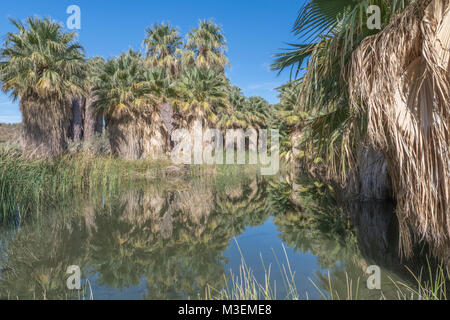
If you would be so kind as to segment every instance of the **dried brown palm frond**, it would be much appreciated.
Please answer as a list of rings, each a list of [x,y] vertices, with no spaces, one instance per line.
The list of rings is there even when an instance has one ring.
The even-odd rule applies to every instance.
[[[142,146],[142,139],[141,139],[143,128],[146,126],[141,113],[134,111],[130,112],[123,112],[114,116],[110,116],[107,127],[112,151],[115,154],[126,160],[136,160],[141,158],[143,153]]]
[[[71,102],[69,99],[44,99],[34,94],[33,95],[23,96],[19,104],[22,114],[22,125],[21,144],[24,152],[24,156],[31,157],[43,157],[56,156],[62,152],[67,148],[67,139],[70,121],[72,115],[70,110]]]
[[[448,243],[450,236],[450,200],[449,196],[450,180],[450,156],[449,152],[450,140],[450,94],[450,59],[450,5],[448,0],[420,0],[412,3],[381,32],[364,40],[353,54],[349,69],[349,93],[352,106],[366,108],[368,120],[368,134],[372,143],[382,151],[387,163],[397,201],[397,213],[402,226],[410,225],[424,238],[428,239],[438,249]],[[409,240],[407,235],[401,240],[407,245]],[[404,236],[410,233],[402,232]]]

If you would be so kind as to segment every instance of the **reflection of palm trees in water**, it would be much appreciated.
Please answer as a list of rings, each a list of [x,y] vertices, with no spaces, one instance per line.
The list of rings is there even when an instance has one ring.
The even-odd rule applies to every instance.
[[[189,189],[174,192],[172,206],[174,213],[174,234],[172,238],[173,244],[170,248],[166,247],[160,252],[165,255],[153,261],[168,261],[168,263],[158,267],[156,272],[148,273],[146,277],[148,290],[144,298],[151,299],[192,297],[203,296],[208,285],[217,288],[223,287],[224,264],[228,261],[221,255],[226,249],[232,237],[242,232],[246,225],[253,224],[249,220],[259,215],[265,216],[259,219],[261,223],[267,219],[266,211],[261,210],[255,211],[256,205],[248,206],[253,203],[259,203],[262,197],[258,198],[258,181],[245,182],[239,181],[232,186],[227,185],[224,190],[215,190],[205,184],[195,183],[190,185]]]
[[[244,230],[245,226],[256,226],[261,224],[268,219],[271,214],[271,211],[268,200],[268,196],[266,188],[267,184],[266,180],[259,178],[254,179],[237,185],[228,185],[224,188],[224,192],[218,193],[216,201],[216,211],[228,222],[229,227],[233,229],[235,234],[239,234]]]
[[[282,240],[295,250],[316,254],[320,267],[330,269],[335,289],[344,292],[346,288],[346,273],[361,277],[361,297],[369,297],[373,292],[364,292],[366,276],[364,272],[369,264],[379,264],[387,274],[398,280],[402,263],[397,254],[397,243],[389,230],[393,228],[389,215],[383,216],[386,208],[367,205],[349,207],[345,216],[327,191],[327,186],[302,181],[293,189],[291,179],[281,181],[241,178],[226,183],[178,180],[176,184],[150,185],[128,189],[113,195],[93,198],[67,214],[46,215],[39,224],[24,226],[7,245],[7,257],[2,266],[11,266],[11,271],[4,271],[0,282],[0,298],[16,297],[23,298],[68,298],[71,293],[65,286],[67,265],[80,264],[84,276],[88,273],[97,275],[97,283],[112,288],[126,288],[146,280],[145,299],[198,297],[203,295],[208,284],[219,289],[223,286],[226,260],[223,255],[233,237],[242,233],[246,226],[262,225],[272,214]],[[327,288],[328,279],[318,274],[319,286]]]
[[[177,212],[177,220],[196,236],[198,238],[203,234],[207,227],[207,222],[214,208],[214,199],[213,192],[210,187],[201,182],[197,181],[182,190],[174,192],[171,205],[173,210]]]
[[[241,179],[227,188],[227,193],[216,184],[199,181],[178,181],[176,185],[148,185],[111,195],[95,196],[88,202],[79,202],[79,207],[65,215],[60,212],[51,218],[43,217],[40,229],[36,225],[24,226],[8,244],[8,253],[5,265],[13,265],[13,271],[4,274],[1,283],[0,297],[8,298],[2,294],[7,292],[12,297],[65,299],[71,292],[66,289],[66,267],[74,264],[82,266],[82,275],[95,274],[97,278],[96,283],[111,288],[124,288],[139,284],[142,279],[146,279],[147,287],[145,297],[149,299],[195,297],[205,293],[207,284],[220,288],[223,284],[226,260],[222,254],[227,248],[232,237],[237,236],[247,226],[261,223],[269,217],[264,201],[266,197],[262,181]]]
[[[5,270],[0,273],[0,299],[66,299],[75,297],[78,292],[68,291],[66,285],[67,276],[66,271],[68,266],[73,265],[83,266],[87,259],[86,252],[86,241],[88,236],[84,229],[78,224],[69,224],[70,219],[61,217],[59,211],[56,215],[60,218],[57,222],[51,213],[47,219],[52,223],[46,223],[24,226],[15,233],[11,238],[0,246],[6,250],[0,256],[0,267]]]
[[[352,229],[346,217],[342,214],[342,210],[337,206],[333,198],[325,192],[326,187],[316,185],[303,180],[301,183],[302,187],[300,190],[292,191],[292,185],[286,181],[271,185],[270,189],[273,206],[277,207],[274,222],[277,226],[280,232],[280,236],[290,247],[303,253],[309,252],[318,256],[318,261],[321,268],[334,268],[337,264],[354,256],[357,246],[355,239],[351,231]],[[297,193],[295,204],[291,201],[293,192]]]
[[[359,277],[359,299],[380,299],[380,292],[368,290],[365,283],[368,276],[365,272],[369,265],[379,265],[382,269],[382,280],[385,297],[396,298],[397,290],[392,281],[401,280],[415,287],[415,282],[405,265],[417,275],[424,266],[423,245],[421,252],[407,260],[401,258],[399,244],[399,230],[397,221],[393,211],[394,205],[388,202],[352,203],[345,206],[345,215],[325,186],[312,182],[304,181],[300,182],[301,187],[293,191],[292,184],[288,178],[283,181],[271,186],[270,190],[273,204],[278,207],[274,220],[280,232],[280,237],[291,247],[304,253],[309,252],[318,256],[318,262],[322,269],[330,269],[334,298],[337,294],[342,298],[348,298],[348,290],[351,286],[355,295]],[[330,290],[328,274],[316,272],[316,277],[319,281],[318,285],[326,294],[330,295]],[[292,192],[297,192],[294,205],[292,199]]]

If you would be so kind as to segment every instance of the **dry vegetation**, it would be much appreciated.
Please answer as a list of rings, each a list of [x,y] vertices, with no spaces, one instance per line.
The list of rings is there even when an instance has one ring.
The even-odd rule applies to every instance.
[[[0,143],[18,144],[19,142],[20,136],[21,124],[1,124],[0,122]]]
[[[387,163],[397,201],[397,214],[402,226],[412,225],[421,237],[425,237],[437,248],[448,245],[450,237],[450,155],[448,151],[450,140],[450,115],[448,106],[450,102],[450,57],[448,49],[450,45],[450,12],[449,1],[419,1],[412,4],[383,30],[375,36],[367,37],[353,54],[350,75],[350,100],[355,108],[363,108],[368,116],[368,135],[372,143],[381,151]],[[406,244],[410,241],[403,239]]]

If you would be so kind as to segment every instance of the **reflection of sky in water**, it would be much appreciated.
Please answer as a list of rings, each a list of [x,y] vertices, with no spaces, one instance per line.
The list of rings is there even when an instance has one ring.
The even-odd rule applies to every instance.
[[[226,267],[227,272],[231,269],[235,275],[239,273],[239,267],[241,263],[241,255],[237,246],[238,244],[246,263],[254,272],[257,281],[263,284],[265,280],[264,265],[267,270],[271,264],[271,283],[276,282],[277,292],[277,298],[283,298],[286,292],[283,282],[282,271],[283,265],[288,273],[287,257],[292,271],[295,272],[295,278],[298,292],[303,299],[307,291],[310,297],[316,297],[317,291],[308,279],[309,278],[315,280],[314,271],[320,269],[317,263],[317,257],[309,253],[303,254],[288,247],[281,240],[278,235],[279,233],[271,218],[262,225],[257,227],[248,227],[243,234],[236,239],[237,241],[232,240],[228,248],[223,255],[231,260]],[[283,243],[286,250],[286,255],[283,249]]]
[[[97,275],[88,275],[85,279],[89,280],[91,284],[94,299],[109,300],[138,300],[142,299],[144,294],[146,290],[146,282],[145,278],[141,278],[139,285],[135,286],[130,286],[126,288],[120,289],[114,288],[110,288],[106,286],[101,286],[96,283],[98,278]],[[89,290],[87,296],[89,298]]]

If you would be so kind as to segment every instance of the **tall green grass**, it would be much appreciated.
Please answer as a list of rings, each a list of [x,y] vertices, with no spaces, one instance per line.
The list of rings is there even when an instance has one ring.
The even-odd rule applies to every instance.
[[[257,280],[252,269],[247,265],[242,252],[236,240],[235,241],[241,257],[241,264],[239,268],[239,274],[234,274],[231,270],[228,277],[224,274],[225,287],[219,290],[210,286],[209,285],[205,296],[206,300],[278,300],[276,283],[271,281],[272,266],[266,266],[261,255],[261,261],[264,272],[264,282],[262,283]],[[279,269],[282,274],[283,285],[286,293],[281,299],[288,300],[299,300],[300,296],[296,286],[295,277],[295,272],[292,271],[284,245],[283,248],[286,260],[286,264],[280,264],[274,253]]]
[[[427,259],[427,266],[421,269],[420,273],[416,274],[409,269],[408,270],[414,278],[416,283],[415,287],[402,282],[395,282],[398,289],[400,299],[431,300],[448,300],[447,296],[448,292],[447,285],[449,283],[450,273],[448,269],[441,264],[435,269],[432,268],[430,263]]]
[[[87,154],[68,155],[52,160],[37,160],[25,159],[17,151],[4,149],[0,151],[0,221],[8,221],[12,218],[18,216],[22,219],[31,213],[38,214],[46,207],[61,202],[69,201],[77,196],[94,191],[109,192],[122,184],[145,179],[156,179],[167,165],[165,161],[125,161],[107,156],[94,156]]]

